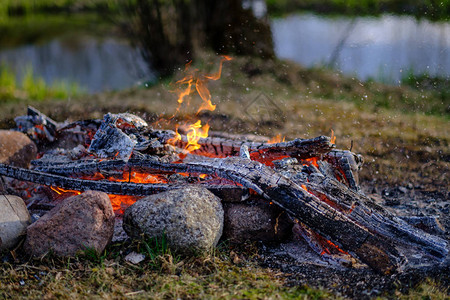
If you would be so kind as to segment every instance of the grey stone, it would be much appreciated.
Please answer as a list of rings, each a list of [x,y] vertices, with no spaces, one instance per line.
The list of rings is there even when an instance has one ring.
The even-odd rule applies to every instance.
[[[128,237],[128,236],[124,230],[123,227],[123,219],[121,218],[117,218],[115,221],[113,237],[112,238],[112,242],[121,242],[125,241]]]
[[[37,154],[37,148],[33,141],[24,134],[18,131],[0,130],[0,163],[8,164],[13,166],[27,168],[30,164],[31,160],[35,159]]]
[[[21,198],[16,196],[10,195],[0,195],[0,239],[1,241],[0,246],[0,250],[9,249],[13,248],[20,240],[25,235],[27,226],[31,223],[31,218],[24,202]]]
[[[101,253],[111,240],[114,230],[115,215],[108,195],[102,192],[88,191],[79,195],[68,198],[41,217],[27,229],[27,237],[25,241],[24,248],[27,253],[33,256],[41,256],[52,250],[57,256],[73,256],[79,251],[88,248],[92,248]]]
[[[124,260],[133,264],[138,264],[144,260],[145,259],[145,255],[139,253],[132,251],[134,252],[132,252],[125,256]]]
[[[248,203],[224,203],[225,216],[224,225],[224,238],[233,243],[242,243],[248,241],[261,241],[267,243],[279,242],[285,240],[291,233],[292,224],[286,213],[281,210],[276,206],[267,202],[266,200],[255,200]]]
[[[406,187],[400,186],[399,185],[398,189],[401,193],[405,194],[409,191],[408,190]]]
[[[144,234],[150,237],[160,237],[165,236],[170,247],[179,252],[186,254],[207,251],[216,246],[222,233],[223,225],[223,209],[219,198],[206,189],[199,187],[185,187],[154,195],[141,199],[127,209],[124,214],[124,228],[128,235],[132,237],[138,237]]]

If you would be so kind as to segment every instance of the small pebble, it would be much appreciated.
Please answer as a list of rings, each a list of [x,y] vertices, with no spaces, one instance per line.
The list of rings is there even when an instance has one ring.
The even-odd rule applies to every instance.
[[[139,253],[133,252],[132,252],[125,256],[124,260],[133,264],[137,264],[141,262],[145,259],[145,255]]]
[[[401,186],[397,188],[399,189],[398,190],[403,193],[406,194],[408,192],[407,188]]]

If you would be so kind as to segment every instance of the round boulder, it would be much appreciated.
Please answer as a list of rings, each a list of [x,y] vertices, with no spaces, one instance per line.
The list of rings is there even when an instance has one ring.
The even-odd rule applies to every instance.
[[[150,237],[161,237],[165,235],[169,246],[175,250],[185,254],[189,254],[207,251],[216,246],[222,234],[224,214],[220,199],[206,189],[201,187],[194,186],[192,187],[185,187],[149,196],[139,200],[125,211],[124,216],[124,229],[130,237],[138,237],[144,234]]]
[[[21,198],[16,196],[10,195],[0,195],[0,250],[9,249],[13,248],[20,240],[25,235],[27,226],[31,223],[31,218],[24,202]]]
[[[18,167],[27,168],[32,160],[36,158],[37,152],[37,148],[33,141],[29,138],[23,133],[16,131],[0,130],[0,163],[12,165]]]
[[[32,256],[41,256],[51,250],[58,256],[74,256],[77,252],[90,248],[94,248],[99,253],[103,251],[113,236],[115,217],[111,203],[108,195],[102,192],[92,191],[88,191],[79,195],[68,198],[58,205],[27,228],[27,235],[24,246],[25,251]]]

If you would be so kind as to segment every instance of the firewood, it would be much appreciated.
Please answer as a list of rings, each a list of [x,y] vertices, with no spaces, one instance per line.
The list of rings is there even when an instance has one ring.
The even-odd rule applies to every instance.
[[[120,182],[116,182],[105,180],[97,181],[73,178],[59,175],[46,173],[38,171],[15,167],[0,163],[0,175],[17,179],[19,180],[32,182],[48,186],[59,187],[70,190],[81,191],[93,190],[102,191],[109,194],[139,196],[145,196],[181,187],[183,184],[166,184],[160,183],[156,184],[144,183]],[[219,197],[223,197],[225,195],[234,197],[229,201],[241,201],[248,197],[248,189],[234,184],[201,184],[206,188]],[[119,161],[122,165],[125,162]]]
[[[292,208],[298,201],[286,200],[291,193],[296,193],[297,200],[312,202],[307,196],[313,196],[315,207],[321,211],[321,215],[335,215],[339,213],[348,221],[361,226],[380,237],[390,241],[391,245],[403,245],[404,251],[414,252],[412,248],[417,248],[416,251],[425,253],[429,256],[440,258],[444,257],[448,250],[444,241],[412,227],[402,220],[396,217],[383,208],[376,205],[366,196],[350,189],[330,176],[317,176],[317,172],[308,178],[299,179],[296,184],[268,167],[256,162],[252,162],[236,157],[232,157],[224,159],[208,159],[196,156],[189,156],[184,163],[178,164],[164,163],[155,158],[144,160],[131,160],[127,162],[119,160],[99,161],[82,164],[77,162],[72,166],[60,166],[44,169],[44,171],[61,174],[71,174],[103,171],[117,168],[122,169],[126,167],[140,168],[147,172],[154,170],[178,172],[214,174],[234,181],[254,190],[268,199],[278,204],[286,210],[310,226],[312,225],[297,215],[296,209]],[[327,224],[319,233],[328,235],[332,241],[336,241],[332,234],[328,233],[328,220],[324,223],[313,224],[312,228],[317,231],[319,224]],[[275,190],[281,194],[270,196],[266,190]],[[304,189],[298,188],[303,185],[309,192],[304,193]],[[286,198],[281,196],[287,193]],[[311,210],[311,214],[317,213]]]
[[[200,149],[193,151],[192,154],[199,154],[208,153],[217,157],[238,156],[242,145],[247,145],[250,152],[262,156],[288,155],[294,157],[304,159],[319,156],[332,150],[335,146],[329,137],[321,136],[310,139],[296,139],[289,141],[271,144],[260,142],[259,143],[216,137],[200,138],[198,142]],[[175,140],[176,135],[173,131],[167,130],[161,131],[154,131],[149,133],[151,137],[157,137],[161,143],[167,143],[171,140]],[[184,135],[180,135],[175,145],[180,148],[185,148],[189,139]]]
[[[211,174],[234,181],[252,189],[262,196],[278,205],[323,236],[377,270],[383,273],[390,273],[401,267],[407,261],[403,254],[398,252],[390,236],[391,232],[386,229],[393,228],[396,233],[397,220],[380,218],[376,212],[368,209],[357,202],[361,195],[348,189],[339,199],[332,198],[327,192],[343,191],[343,187],[336,188],[336,184],[330,183],[325,185],[329,189],[321,188],[323,183],[318,188],[316,183],[303,183],[313,191],[325,192],[333,201],[327,203],[321,200],[319,196],[307,191],[299,185],[259,162],[251,161],[236,157],[207,159],[195,156],[190,156],[182,163],[177,164],[161,162],[155,159],[151,160],[139,161],[139,167],[164,171]],[[42,184],[52,185],[72,189],[98,189],[106,192],[123,194],[141,192],[152,192],[172,188],[166,184],[143,184],[104,182],[92,182],[81,187],[86,182],[78,179],[71,179],[56,175],[49,175],[45,176],[41,173],[33,171],[5,166],[0,166],[0,173],[7,176],[18,177],[24,180],[39,180],[46,178]],[[412,235],[407,242],[411,244],[415,242],[422,246],[427,240],[421,237],[423,233],[406,224],[399,224]],[[447,252],[445,242],[439,241],[421,249],[430,252],[440,258]],[[103,161],[97,164],[97,168],[125,166],[125,161]],[[371,229],[363,226],[366,217],[374,215],[368,224],[372,224]],[[68,186],[67,182],[74,182],[77,186]],[[129,164],[138,164],[130,160]],[[372,231],[379,226],[380,230]],[[336,207],[333,203],[341,205]],[[382,224],[383,220],[388,224]]]

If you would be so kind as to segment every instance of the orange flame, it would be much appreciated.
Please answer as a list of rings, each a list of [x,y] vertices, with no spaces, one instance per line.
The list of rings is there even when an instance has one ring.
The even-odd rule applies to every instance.
[[[283,136],[281,134],[277,134],[276,136],[268,140],[267,143],[270,144],[278,143],[283,142],[285,141],[285,137],[281,137]]]
[[[178,93],[178,106],[175,113],[172,118],[178,113],[183,103],[188,99],[188,106],[189,104],[189,98],[186,98],[196,90],[202,101],[196,113],[197,115],[204,110],[214,111],[216,107],[211,101],[211,94],[207,87],[208,82],[211,80],[216,80],[220,79],[222,71],[223,62],[231,60],[232,58],[228,56],[223,56],[219,65],[219,69],[216,73],[205,75],[198,74],[198,69],[190,69],[192,61],[185,65],[185,72],[190,72],[183,79],[179,80],[175,83],[179,87],[176,92]],[[201,125],[201,120],[198,120],[194,123],[185,125],[181,127],[187,131],[187,144],[185,149],[190,152],[197,150],[201,147],[198,143],[198,139],[208,137],[209,124]],[[178,126],[177,124],[176,132],[176,136],[167,142],[173,144],[182,139],[178,131]],[[193,89],[193,85],[195,85],[195,90]]]
[[[332,128],[331,130],[331,138],[330,142],[333,144],[335,144],[336,140],[336,135],[335,137],[334,132]]]
[[[199,120],[195,123],[190,125],[188,129],[187,134],[188,143],[186,146],[186,150],[190,152],[191,152],[200,148],[201,147],[198,143],[199,139],[208,137],[209,125],[210,124],[205,124],[202,128],[201,121],[202,120]]]

